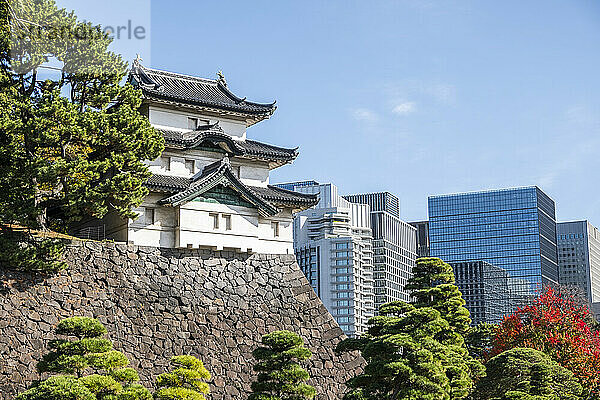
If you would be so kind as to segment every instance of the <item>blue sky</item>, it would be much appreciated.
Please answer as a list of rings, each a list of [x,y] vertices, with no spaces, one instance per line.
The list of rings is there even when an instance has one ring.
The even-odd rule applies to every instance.
[[[559,220],[588,219],[598,227],[600,218],[600,1],[410,1],[151,1],[151,19],[147,16],[149,0],[121,1],[119,14],[151,26],[151,39],[143,43],[123,40],[115,44],[130,59],[139,47],[143,58],[154,67],[213,78],[222,69],[233,92],[254,101],[277,101],[278,109],[272,118],[248,129],[248,137],[284,146],[300,146],[300,156],[294,164],[272,172],[272,182],[310,179],[335,183],[342,193],[390,191],[401,199],[401,216],[408,221],[427,218],[427,195],[537,184],[556,201]],[[95,15],[109,20],[118,9],[105,5],[100,12],[82,0],[59,1],[92,20]]]

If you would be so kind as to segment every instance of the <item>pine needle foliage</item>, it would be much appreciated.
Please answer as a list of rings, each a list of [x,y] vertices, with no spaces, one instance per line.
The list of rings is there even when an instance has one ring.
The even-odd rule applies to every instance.
[[[172,357],[170,362],[174,369],[170,372],[162,374],[157,377],[156,384],[158,389],[154,396],[158,400],[205,400],[207,395],[210,391],[209,385],[205,382],[212,377],[201,361],[195,357],[190,355],[181,355]]]
[[[253,356],[257,361],[254,367],[254,371],[258,372],[257,380],[251,384],[252,392],[248,398],[250,400],[309,400],[315,397],[316,393],[315,388],[305,383],[310,377],[308,373],[298,362],[310,359],[312,353],[304,345],[302,338],[293,332],[282,330],[267,334],[262,337],[263,346],[253,350]]]
[[[143,161],[157,158],[164,148],[164,140],[140,112],[141,92],[123,82],[127,72],[127,64],[120,56],[109,50],[112,39],[98,27],[78,19],[74,13],[58,7],[53,0],[0,1],[0,262],[15,268],[40,271],[54,271],[65,266],[59,259],[65,244],[54,239],[32,235],[31,231],[68,233],[84,218],[102,218],[110,213],[122,218],[136,218],[134,210],[148,193],[144,183],[151,174]],[[48,60],[52,60],[61,67],[54,73],[48,73]],[[14,226],[25,227],[27,230],[14,230]]]
[[[347,384],[350,390],[345,396],[344,400],[394,400],[398,399],[417,400],[453,400],[464,399],[472,392],[475,381],[484,374],[484,369],[480,362],[470,356],[465,345],[463,334],[469,331],[470,318],[460,291],[454,284],[454,276],[451,266],[436,258],[420,258],[413,270],[413,276],[406,286],[414,300],[410,303],[398,301],[382,305],[379,310],[379,315],[370,319],[368,333],[359,338],[346,339],[337,346],[336,351],[341,352],[358,350],[367,362],[364,372],[349,380]]]
[[[37,368],[40,373],[49,373],[60,374],[49,378],[43,381],[34,383],[27,391],[18,396],[16,400],[44,400],[48,399],[83,400],[152,400],[151,392],[136,382],[140,380],[137,371],[128,367],[129,361],[124,354],[114,349],[111,341],[103,337],[107,332],[106,328],[98,321],[92,318],[84,317],[72,317],[59,322],[56,328],[56,334],[63,337],[49,341],[50,352],[43,356],[42,360],[37,364]]]

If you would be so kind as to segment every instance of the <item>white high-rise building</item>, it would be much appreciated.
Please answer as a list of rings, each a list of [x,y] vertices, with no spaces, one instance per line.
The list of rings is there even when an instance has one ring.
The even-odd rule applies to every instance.
[[[332,184],[319,184],[313,181],[305,181],[278,185],[279,187],[309,195],[318,195],[320,200],[316,207],[297,213],[294,220],[294,245],[297,261],[317,294],[343,330],[349,336],[358,336],[366,332],[368,319],[374,315],[373,278],[372,265],[372,237],[370,225],[370,207],[365,204],[355,204],[347,201],[338,195],[338,188]]]
[[[559,283],[563,285],[571,285],[579,287],[583,292],[590,303],[596,303],[600,302],[600,230],[592,225],[586,219],[581,221],[561,222],[557,223],[557,243],[559,274]]]
[[[410,293],[404,288],[407,282],[412,276],[412,270],[416,264],[417,252],[417,229],[408,223],[400,219],[400,212],[399,199],[394,195],[388,192],[378,192],[343,196],[349,202],[368,204],[371,209],[371,225],[373,236],[373,265],[375,305],[376,310],[383,304],[393,301],[411,301]]]

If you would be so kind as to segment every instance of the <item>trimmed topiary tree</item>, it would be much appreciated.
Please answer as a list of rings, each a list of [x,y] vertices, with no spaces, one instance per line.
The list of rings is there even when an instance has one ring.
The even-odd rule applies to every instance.
[[[98,321],[92,318],[82,317],[72,317],[59,322],[56,329],[56,334],[64,337],[50,341],[49,346],[51,350],[38,364],[37,368],[40,373],[47,372],[61,374],[36,383],[28,390],[17,397],[17,400],[38,400],[57,399],[64,400],[148,400],[152,399],[151,393],[141,385],[137,383],[139,376],[135,370],[127,367],[129,361],[124,354],[114,349],[111,341],[103,337],[107,332],[105,327]]]
[[[195,357],[190,355],[173,356],[169,362],[174,368],[171,372],[162,374],[157,377],[156,384],[159,389],[154,395],[155,399],[162,400],[205,400],[205,395],[210,392],[209,386],[205,381],[212,377],[201,361]]]
[[[475,400],[495,400],[499,399],[522,400],[578,400],[582,398],[582,388],[575,378],[573,373],[556,362],[543,352],[528,348],[515,348],[506,351],[492,358],[486,363],[487,375],[479,381],[475,391],[471,397]]]
[[[263,347],[259,347],[253,351],[253,355],[257,362],[254,366],[254,371],[258,372],[257,380],[252,383],[252,392],[248,398],[250,400],[308,400],[314,398],[316,394],[315,388],[305,383],[310,377],[307,371],[297,362],[309,359],[313,354],[304,345],[302,338],[293,332],[282,330],[263,335],[262,340]]]
[[[451,350],[437,341],[435,337],[440,331],[449,329],[448,323],[442,319],[438,311],[426,307],[418,309],[410,304],[398,301],[382,305],[379,310],[380,315],[370,319],[368,333],[359,338],[349,338],[339,343],[335,352],[342,352],[359,350],[367,362],[364,372],[346,382],[350,390],[344,397],[345,400],[379,400],[414,399],[449,400],[451,387],[441,358]]]
[[[420,258],[413,270],[413,276],[406,286],[414,300],[410,303],[394,302],[380,306],[379,315],[370,319],[368,333],[357,339],[347,339],[339,344],[336,351],[360,350],[367,363],[364,372],[347,382],[351,390],[346,394],[345,399],[391,400],[406,399],[456,400],[465,398],[472,392],[475,381],[485,373],[481,363],[470,356],[465,345],[463,334],[469,332],[470,316],[460,292],[454,284],[454,276],[451,266],[436,258]]]
[[[455,283],[455,279],[453,270],[451,266],[438,258],[419,258],[415,266],[412,271],[413,275],[405,286],[405,290],[411,291],[410,296],[414,299],[410,302],[416,307],[431,307],[439,311],[443,318],[448,321],[451,330],[463,335],[467,334],[470,328],[471,321],[469,311],[464,307],[465,303],[461,293]]]

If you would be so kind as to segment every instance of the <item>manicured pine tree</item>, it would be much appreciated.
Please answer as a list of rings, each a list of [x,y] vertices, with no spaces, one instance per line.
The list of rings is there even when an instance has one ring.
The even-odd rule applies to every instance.
[[[273,332],[262,337],[263,346],[254,350],[253,355],[257,362],[254,366],[254,371],[258,372],[257,380],[251,384],[252,392],[248,398],[250,400],[310,400],[317,394],[315,388],[305,383],[310,377],[307,371],[300,366],[299,362],[309,359],[312,354],[304,345],[302,338],[293,332],[284,330]]]
[[[76,399],[111,400],[150,400],[152,396],[148,390],[136,382],[140,380],[136,370],[127,367],[129,361],[124,354],[114,349],[111,341],[103,337],[107,332],[105,327],[98,321],[92,318],[82,317],[72,317],[59,322],[56,329],[56,334],[65,337],[50,341],[49,346],[52,350],[44,356],[37,366],[39,372],[57,373],[61,375],[51,377],[43,382],[34,384],[31,388],[19,396],[16,400]]]
[[[465,302],[458,288],[455,284],[455,279],[452,267],[438,258],[419,258],[413,270],[413,275],[405,286],[405,290],[411,291],[412,303],[415,307],[431,307],[439,311],[443,318],[448,321],[452,330],[464,336],[469,330],[471,320],[468,310],[464,307]]]
[[[338,346],[337,351],[360,350],[367,363],[364,373],[350,380],[348,385],[352,390],[347,394],[346,399],[395,399],[399,398],[418,399],[464,399],[472,391],[475,380],[484,374],[483,365],[469,355],[462,335],[469,331],[470,318],[460,291],[454,284],[454,276],[451,266],[436,258],[420,258],[413,270],[413,276],[406,285],[414,299],[412,303],[394,302],[381,306],[379,315],[370,320],[368,334],[358,339],[347,339]]]
[[[156,384],[158,388],[154,396],[156,400],[205,400],[205,395],[210,392],[209,386],[205,381],[210,379],[211,375],[200,360],[193,356],[189,355],[173,356],[170,361],[174,369],[170,372],[162,374],[157,377]]]
[[[443,319],[447,321],[450,329],[441,331],[435,337],[439,342],[451,348],[451,352],[442,358],[452,388],[451,399],[462,399],[472,390],[473,381],[484,374],[484,368],[479,361],[470,356],[466,347],[463,335],[469,334],[471,321],[469,311],[464,307],[465,303],[461,293],[455,283],[454,273],[452,267],[438,258],[419,258],[413,270],[413,275],[404,288],[411,291],[412,303],[416,308],[430,307],[438,311]]]
[[[472,400],[578,400],[590,397],[582,397],[582,388],[575,378],[573,373],[556,362],[543,352],[528,348],[516,348],[506,351],[490,359],[486,364],[487,375],[480,380],[472,396]]]
[[[393,302],[380,306],[379,315],[370,319],[368,333],[359,338],[350,338],[338,343],[336,353],[358,350],[367,362],[364,372],[347,381],[350,391],[344,396],[344,400],[389,400],[404,399],[449,400],[451,389],[449,379],[441,358],[452,350],[435,340],[435,336],[441,332],[450,328],[448,322],[442,319],[438,311],[429,307],[416,308],[412,305],[404,302]]]

